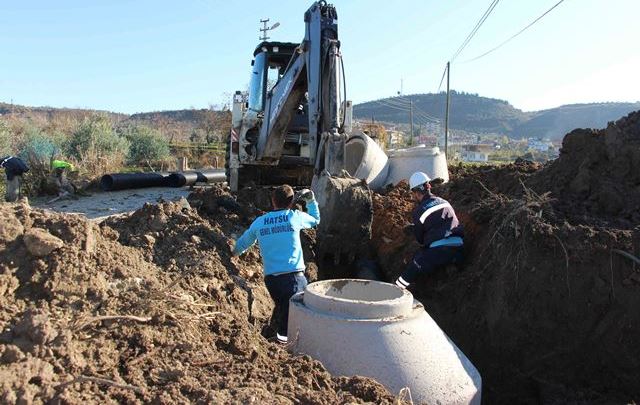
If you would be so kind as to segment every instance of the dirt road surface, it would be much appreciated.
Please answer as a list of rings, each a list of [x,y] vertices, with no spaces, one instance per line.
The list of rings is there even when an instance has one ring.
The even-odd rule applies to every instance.
[[[83,214],[89,219],[99,222],[110,216],[120,214],[132,212],[140,208],[146,203],[156,203],[162,201],[176,201],[187,197],[190,191],[188,187],[180,188],[155,187],[153,188],[147,188],[131,190],[125,190],[106,192],[95,192],[88,196],[83,196],[76,199],[65,199],[56,201],[52,203],[48,203],[52,198],[38,198],[31,201],[32,206],[53,211],[67,213],[76,213]]]

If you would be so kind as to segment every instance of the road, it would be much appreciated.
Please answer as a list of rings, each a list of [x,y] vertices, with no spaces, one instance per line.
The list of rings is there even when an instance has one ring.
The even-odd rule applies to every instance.
[[[153,188],[147,188],[131,190],[125,190],[106,192],[95,192],[88,196],[83,196],[76,199],[67,199],[56,201],[50,204],[46,203],[52,198],[37,198],[30,200],[32,206],[59,212],[83,214],[88,218],[99,222],[110,216],[132,212],[140,208],[146,203],[156,203],[160,201],[176,201],[183,197],[187,197],[190,191],[188,187],[180,188],[155,187]]]

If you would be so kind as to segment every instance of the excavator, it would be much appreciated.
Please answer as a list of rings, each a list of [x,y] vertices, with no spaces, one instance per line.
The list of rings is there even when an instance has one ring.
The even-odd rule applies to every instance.
[[[254,50],[248,94],[239,91],[234,94],[232,114],[232,128],[227,148],[226,173],[228,183],[232,191],[248,186],[263,186],[283,184],[311,187],[315,193],[320,207],[322,220],[317,231],[317,252],[323,261],[331,257],[335,263],[349,263],[366,252],[371,233],[372,209],[371,193],[364,176],[354,177],[345,169],[347,164],[352,167],[359,167],[361,162],[349,162],[345,146],[351,134],[351,103],[346,100],[346,82],[338,32],[338,16],[334,6],[318,0],[304,13],[305,31],[304,39],[299,43],[262,41]]]

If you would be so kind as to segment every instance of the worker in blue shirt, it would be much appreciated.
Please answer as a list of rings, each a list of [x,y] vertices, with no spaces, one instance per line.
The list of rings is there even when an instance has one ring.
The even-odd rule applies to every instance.
[[[424,172],[416,172],[410,178],[409,183],[413,198],[418,204],[413,214],[413,232],[416,239],[423,247],[416,252],[412,260],[396,282],[397,286],[404,289],[414,282],[418,275],[429,273],[439,267],[462,260],[463,254],[463,227],[459,222],[452,206],[445,200],[432,194],[430,179]]]
[[[300,230],[312,228],[318,225],[320,218],[319,208],[312,191],[307,189],[303,190],[296,196],[292,188],[287,185],[277,187],[272,193],[271,198],[273,210],[255,219],[251,225],[234,244],[233,255],[241,255],[258,240],[264,265],[265,284],[275,304],[273,321],[277,329],[277,338],[279,343],[287,344],[287,336],[289,301],[292,296],[306,287],[307,280],[304,274],[305,266],[300,237]],[[307,213],[292,208],[294,203],[300,199],[306,203]]]

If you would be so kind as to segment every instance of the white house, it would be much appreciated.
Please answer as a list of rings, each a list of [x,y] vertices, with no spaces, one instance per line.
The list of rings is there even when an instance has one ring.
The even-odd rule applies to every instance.
[[[491,145],[487,144],[470,144],[466,145],[462,145],[461,157],[463,161],[470,162],[487,162],[490,152],[494,149]]]
[[[554,148],[553,144],[548,140],[546,140],[539,138],[528,138],[527,143],[528,148],[531,149],[541,152],[546,152]]]

